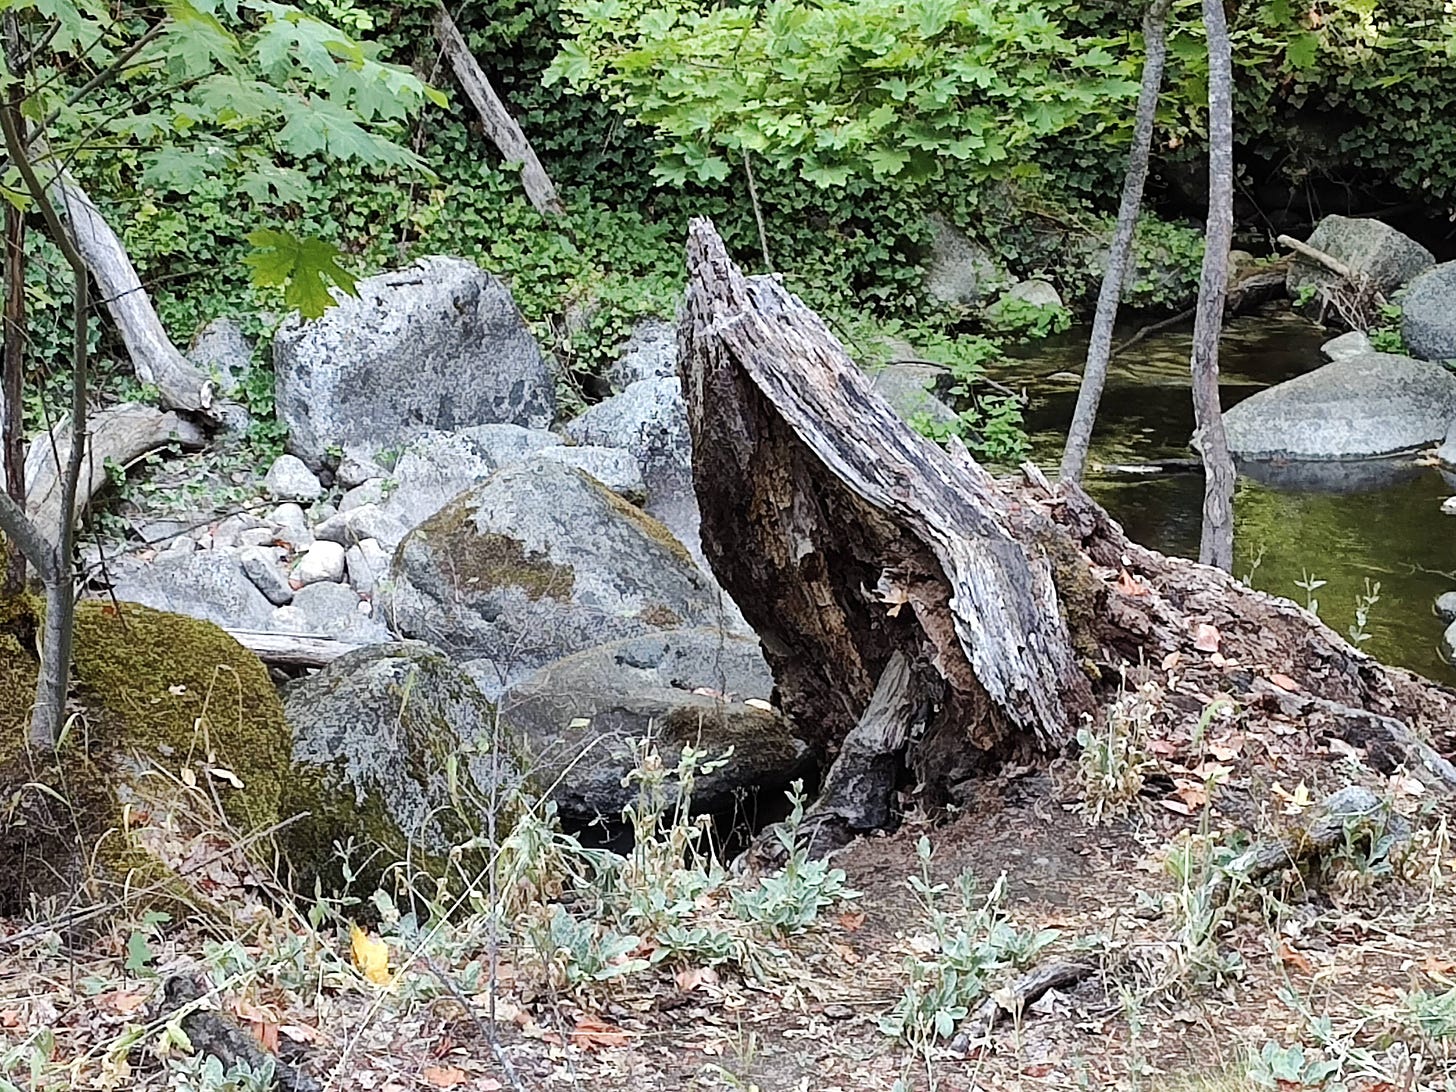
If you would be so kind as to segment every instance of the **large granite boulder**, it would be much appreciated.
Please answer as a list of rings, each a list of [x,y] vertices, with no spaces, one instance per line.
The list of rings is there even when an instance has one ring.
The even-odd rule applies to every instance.
[[[647,319],[637,325],[615,361],[606,372],[614,389],[619,391],[636,382],[648,379],[677,378],[677,328],[675,323],[660,319]]]
[[[465,260],[432,256],[404,269],[359,281],[357,297],[346,297],[319,319],[305,322],[295,317],[281,328],[273,341],[278,414],[289,430],[288,449],[316,469],[331,448],[361,446],[371,453],[395,445],[427,429],[451,430],[481,423],[506,422],[536,427],[549,426],[554,414],[554,386],[546,363],[507,289],[499,280]]]
[[[1456,415],[1456,376],[1439,365],[1393,354],[1371,352],[1343,358],[1253,395],[1224,414],[1229,443],[1234,455],[1247,459],[1337,460],[1370,458],[1412,451],[1442,439]]]
[[[372,646],[349,653],[285,690],[283,713],[292,733],[292,772],[284,793],[284,815],[309,814],[285,830],[283,841],[290,856],[314,867],[330,858],[326,847],[352,839],[363,857],[382,848],[384,865],[413,858],[441,862],[457,847],[486,832],[492,811],[499,815],[515,808],[519,781],[514,760],[504,749],[493,756],[494,708],[471,681],[440,652],[416,641]]]
[[[1308,240],[1309,245],[1344,263],[1357,276],[1365,278],[1378,290],[1388,295],[1434,264],[1434,257],[1427,249],[1397,230],[1378,220],[1330,215],[1321,220]],[[1317,290],[1333,288],[1342,280],[1325,267],[1298,257],[1286,277],[1286,288],[1291,297],[1298,297],[1311,286]]]
[[[460,495],[404,538],[396,553],[388,583],[379,594],[384,617],[398,635],[430,641],[464,664],[492,696],[515,680],[560,657],[617,639],[661,630],[717,623],[721,612],[710,582],[681,544],[662,525],[582,471],[549,460],[505,468]]]
[[[1408,349],[1415,357],[1433,361],[1456,360],[1456,262],[1446,262],[1423,273],[1413,279],[1401,297],[1402,314],[1401,333]]]
[[[691,436],[680,382],[674,376],[642,380],[629,384],[622,392],[591,407],[564,427],[567,435],[578,444],[626,450],[636,457],[650,492],[659,493],[691,488]]]
[[[886,364],[872,372],[872,383],[875,389],[891,406],[901,418],[909,422],[919,419],[927,419],[936,425],[953,425],[958,419],[957,413],[933,392],[948,374],[947,370],[936,365],[902,362]]]
[[[768,705],[773,682],[755,639],[701,628],[664,632],[616,641],[548,664],[512,688],[502,700],[502,719],[529,758],[522,760],[532,784],[553,797],[565,819],[580,824],[601,817],[615,821],[635,797],[639,787],[626,778],[642,759],[638,743],[649,736],[665,767],[675,769],[685,747],[690,746],[712,761],[731,749],[727,763],[697,775],[692,796],[695,810],[726,811],[744,794],[756,790],[778,790],[803,773],[810,759],[807,745],[794,736],[787,721]]]
[[[189,552],[167,551],[149,562],[134,559],[121,559],[108,566],[113,595],[119,600],[134,602],[158,610],[204,620],[226,628],[264,630],[270,628],[274,606],[244,570],[240,549],[214,549]]]
[[[975,307],[994,298],[998,291],[1008,286],[1014,279],[989,250],[972,240],[942,216],[934,213],[929,219],[931,238],[930,251],[925,261],[924,291],[932,300],[951,306]]]

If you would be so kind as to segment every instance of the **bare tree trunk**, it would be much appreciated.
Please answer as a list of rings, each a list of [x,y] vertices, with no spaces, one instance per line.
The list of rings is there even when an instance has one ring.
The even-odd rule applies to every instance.
[[[806,740],[837,761],[806,824],[824,846],[893,817],[902,767],[914,775],[920,804],[972,803],[999,764],[1062,748],[1077,727],[1097,724],[1136,668],[1176,662],[1180,688],[1230,695],[1255,722],[1296,702],[1302,730],[1359,742],[1382,771],[1407,767],[1443,791],[1452,783],[1448,756],[1456,745],[1456,692],[1375,662],[1292,603],[1242,587],[1222,570],[1140,548],[1072,481],[1054,487],[1033,467],[1023,467],[1024,482],[993,479],[957,445],[946,451],[912,432],[880,398],[819,318],[771,277],[746,278],[731,262],[710,225],[699,220],[689,228],[689,286],[680,324],[679,363],[694,448],[694,486],[702,513],[702,546],[713,571],[759,635],[775,680],[774,699]],[[1168,705],[1165,712],[1195,732],[1200,709]],[[1209,625],[1220,634],[1218,657],[1205,644]],[[1277,689],[1262,676],[1287,675]]]
[[[121,242],[89,197],[74,181],[61,172],[46,186],[52,206],[63,211],[66,217],[63,229],[70,244],[79,253],[123,339],[139,381],[156,387],[164,407],[207,416],[213,405],[213,387],[207,376],[183,356],[169,338]],[[43,152],[43,145],[34,141],[33,147]],[[44,153],[36,157],[44,162]]]
[[[563,209],[554,185],[526,136],[495,91],[470,50],[456,23],[442,4],[437,4],[435,26],[437,39],[458,81],[475,107],[486,133],[507,161],[521,163],[521,183],[532,205],[543,215],[560,215]]]
[[[23,420],[23,386],[27,329],[25,299],[24,212],[10,205],[6,210],[5,229],[4,281],[5,287],[3,372],[0,380],[0,460],[4,465],[5,492],[22,510],[26,504],[24,467],[25,443]],[[0,594],[13,597],[24,588],[26,579],[25,555],[16,542],[7,540],[4,579]]]
[[[1202,0],[1209,59],[1209,208],[1191,362],[1196,427],[1205,470],[1205,492],[1199,560],[1229,572],[1232,567],[1235,470],[1227,441],[1220,402],[1218,352],[1223,319],[1233,215],[1232,82],[1231,45],[1222,0]]]
[[[1148,170],[1151,144],[1166,55],[1166,21],[1172,0],[1153,0],[1144,17],[1144,30],[1146,54],[1125,181],[1107,267],[1100,290],[1083,376],[1059,474],[1064,481],[1079,481],[1083,474],[1112,350],[1112,339]]]

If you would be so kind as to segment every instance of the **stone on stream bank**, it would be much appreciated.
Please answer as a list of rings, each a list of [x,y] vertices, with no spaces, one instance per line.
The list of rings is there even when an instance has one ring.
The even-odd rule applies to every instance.
[[[418,642],[398,642],[356,650],[286,689],[282,708],[292,732],[292,773],[282,801],[285,814],[310,813],[285,831],[283,841],[292,858],[319,871],[331,863],[326,847],[353,840],[363,859],[382,846],[385,855],[371,866],[371,876],[392,863],[414,860],[440,870],[452,849],[489,830],[492,809],[508,831],[521,780],[512,754],[491,755],[495,709],[469,678],[437,650]],[[332,881],[339,862],[333,861],[324,878]],[[484,860],[466,862],[472,874]]]
[[[1234,406],[1224,416],[1231,451],[1241,459],[1339,460],[1371,458],[1414,451],[1442,439],[1456,416],[1456,376],[1439,365],[1394,354],[1370,352],[1343,358],[1258,393]]]
[[[311,467],[321,467],[332,448],[363,447],[371,454],[430,429],[449,431],[478,424],[504,422],[542,428],[550,426],[554,413],[554,384],[545,361],[507,289],[497,278],[461,258],[427,257],[402,270],[358,281],[358,297],[344,297],[319,320],[290,319],[276,334],[274,348],[278,414],[289,432],[288,449]]]
[[[1402,309],[1401,328],[1402,337],[1411,353],[1422,359],[1434,361],[1456,360],[1456,262],[1447,262],[1425,272],[1412,280],[1399,300]]]
[[[390,579],[381,591],[380,606],[392,629],[401,636],[425,640],[462,662],[490,696],[552,660],[617,639],[686,626],[718,625],[722,612],[710,581],[668,529],[582,471],[555,462],[533,462],[502,470],[460,495],[404,538],[395,556]]]
[[[713,628],[665,631],[617,641],[552,662],[514,686],[502,700],[502,719],[530,756],[524,761],[531,783],[556,801],[563,818],[574,825],[604,818],[615,822],[639,791],[628,776],[639,764],[638,741],[651,737],[665,768],[675,769],[685,746],[694,747],[710,762],[733,750],[726,763],[696,776],[693,797],[694,810],[724,813],[750,790],[781,791],[812,762],[808,746],[795,736],[784,717],[768,705],[774,683],[755,639],[727,634]]]
[[[1402,233],[1378,220],[1331,215],[1321,220],[1309,238],[1308,245],[1342,262],[1356,275],[1387,296],[1436,263],[1431,252]],[[1344,281],[1328,269],[1297,256],[1286,278],[1286,291],[1295,300],[1311,289],[1317,293],[1335,289]]]

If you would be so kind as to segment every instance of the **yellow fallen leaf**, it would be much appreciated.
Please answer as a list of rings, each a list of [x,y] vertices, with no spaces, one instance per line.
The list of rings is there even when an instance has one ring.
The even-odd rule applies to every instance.
[[[388,945],[383,940],[371,937],[367,932],[356,925],[351,925],[351,952],[355,964],[369,981],[381,985],[387,985],[392,981],[388,971]]]

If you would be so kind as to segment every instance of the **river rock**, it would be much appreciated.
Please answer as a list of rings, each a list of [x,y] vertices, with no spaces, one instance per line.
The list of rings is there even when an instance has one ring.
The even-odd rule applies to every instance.
[[[379,643],[390,639],[390,634],[384,624],[368,612],[370,608],[351,587],[343,584],[324,581],[307,585],[297,591],[291,603],[275,611],[269,627],[275,631],[333,637],[349,640],[361,644]]]
[[[458,435],[468,438],[476,454],[497,469],[525,461],[543,449],[562,445],[565,441],[555,433],[544,429],[535,429],[509,424],[487,424],[457,430]]]
[[[1061,297],[1054,285],[1047,281],[1039,279],[1031,279],[1013,284],[998,298],[998,305],[1007,301],[1018,302],[1040,308],[1061,308],[1063,304]]]
[[[1351,330],[1322,344],[1320,350],[1327,360],[1333,361],[1361,355],[1374,351],[1368,336],[1364,331]]]
[[[338,512],[342,513],[367,504],[377,505],[383,502],[392,490],[392,484],[387,484],[387,479],[371,479],[345,492],[339,501]]]
[[[357,297],[344,297],[320,319],[304,322],[296,317],[285,323],[273,340],[278,414],[289,430],[288,449],[314,467],[321,465],[331,447],[358,447],[372,454],[428,429],[450,431],[464,426],[502,421],[545,428],[554,415],[554,388],[545,360],[504,284],[468,261],[432,256],[405,269],[359,281]]]
[[[187,359],[216,382],[218,391],[224,394],[232,393],[251,366],[253,346],[238,324],[230,318],[222,317],[209,322],[197,335],[187,353]]]
[[[257,545],[245,547],[240,552],[239,558],[243,571],[268,601],[276,606],[285,606],[293,600],[294,594],[281,565],[280,551],[277,547]]]
[[[711,759],[733,749],[727,764],[710,773],[699,774],[694,784],[694,810],[719,811],[731,808],[741,793],[755,789],[778,790],[803,773],[809,748],[795,737],[783,716],[768,706],[773,681],[755,640],[707,628],[661,632],[617,641],[548,664],[512,688],[502,700],[502,720],[530,757],[524,764],[533,785],[552,796],[565,819],[578,824],[602,817],[615,821],[636,796],[638,786],[626,779],[641,758],[633,746],[650,735],[666,768],[676,768],[684,746],[691,745]]]
[[[535,462],[501,470],[453,501],[405,537],[395,555],[388,584],[379,594],[383,613],[399,636],[428,640],[471,667],[473,676],[492,692],[557,658],[623,637],[716,622],[720,610],[708,580],[666,528],[581,471],[554,462]]]
[[[1431,252],[1402,233],[1378,220],[1330,215],[1321,220],[1308,240],[1309,245],[1344,263],[1355,275],[1367,278],[1376,289],[1388,295],[1435,263]],[[1286,288],[1291,297],[1297,297],[1309,284],[1321,290],[1341,283],[1341,279],[1325,268],[1297,255],[1286,278]]]
[[[971,239],[939,214],[932,214],[929,219],[931,238],[930,252],[925,263],[925,291],[930,298],[950,306],[975,307],[992,298],[1013,279],[990,251]]]
[[[1456,416],[1456,376],[1439,365],[1398,355],[1372,352],[1339,360],[1255,394],[1226,412],[1225,421],[1231,451],[1240,458],[1315,460],[1361,459],[1412,451],[1441,439]]]
[[[344,490],[353,490],[369,481],[388,478],[388,471],[377,463],[371,456],[355,451],[345,453],[335,474],[335,480]]]
[[[630,384],[623,392],[594,405],[566,426],[566,434],[578,444],[616,448],[630,452],[638,461],[650,491],[663,491],[691,487],[691,441],[686,408],[679,381],[673,377],[643,380]]]
[[[959,420],[956,412],[931,392],[946,374],[946,369],[930,364],[908,363],[889,363],[872,372],[872,383],[876,391],[887,401],[900,417],[908,422],[918,417],[927,418],[934,424],[949,425]]]
[[[274,607],[243,571],[239,551],[232,549],[211,549],[184,554],[168,552],[149,562],[111,566],[112,591],[117,599],[135,602],[155,609],[202,619],[226,628],[267,629]]]
[[[488,750],[492,740],[493,707],[466,676],[439,651],[419,642],[381,644],[349,653],[286,689],[283,699],[284,716],[291,729],[293,770],[285,794],[284,815],[308,813],[308,817],[284,831],[285,851],[354,840],[359,845],[381,844],[390,863],[424,855],[439,862],[455,847],[488,830],[492,803],[503,810],[514,805],[515,765],[506,755],[494,761]]]
[[[296,560],[290,573],[291,582],[300,585],[307,585],[323,581],[336,582],[343,580],[345,571],[345,548],[342,544],[320,539],[314,543]]]
[[[614,389],[619,391],[641,380],[677,377],[677,329],[675,323],[660,319],[647,319],[636,326],[617,359],[607,370],[607,376]]]
[[[371,593],[376,583],[388,573],[390,565],[390,555],[376,539],[365,539],[348,547],[346,554],[346,568],[349,585],[359,594],[366,595]]]
[[[1456,667],[1456,621],[1453,621],[1443,632],[1440,643],[1440,652],[1444,661]]]
[[[1437,597],[1434,606],[1435,613],[1442,622],[1449,623],[1456,622],[1456,591],[1448,591]]]
[[[1421,274],[1412,280],[1401,297],[1402,315],[1401,332],[1407,347],[1414,356],[1431,361],[1456,360],[1456,262],[1446,262]]]
[[[585,471],[614,492],[639,505],[646,500],[647,490],[639,462],[629,451],[606,447],[562,445],[542,449],[532,456],[532,461],[556,462]]]
[[[276,500],[310,503],[323,495],[324,489],[318,479],[300,459],[293,455],[285,454],[276,459],[265,476],[264,485],[268,494]]]

